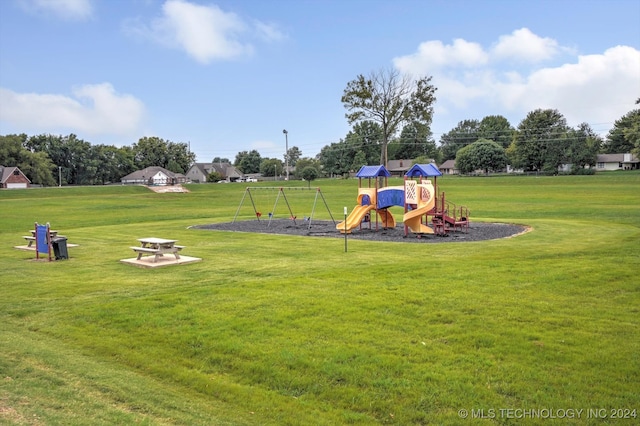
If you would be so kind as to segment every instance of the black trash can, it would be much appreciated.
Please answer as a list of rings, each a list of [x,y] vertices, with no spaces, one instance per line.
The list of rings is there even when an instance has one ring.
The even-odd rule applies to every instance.
[[[52,246],[54,251],[55,259],[58,260],[64,259],[68,259],[67,242],[67,238],[63,237],[57,237],[52,239]]]

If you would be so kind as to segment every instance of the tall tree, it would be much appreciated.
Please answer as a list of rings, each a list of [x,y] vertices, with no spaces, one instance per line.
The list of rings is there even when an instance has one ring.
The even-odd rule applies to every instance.
[[[300,158],[302,155],[302,151],[296,146],[294,146],[288,149],[288,163],[290,167],[295,167],[297,162]]]
[[[260,172],[263,176],[267,177],[274,176],[280,176],[284,169],[284,164],[282,160],[275,158],[266,158],[261,160],[260,165]]]
[[[193,163],[196,157],[194,153],[190,152],[187,143],[177,143],[165,140],[161,138],[153,136],[154,137],[142,137],[137,143],[133,145],[133,149],[135,156],[135,164],[138,169],[154,166],[162,167],[176,173],[185,173]]]
[[[478,128],[478,136],[481,138],[495,141],[501,146],[506,149],[511,144],[515,130],[506,118],[500,115],[491,115],[483,118],[480,122]]]
[[[189,145],[186,143],[179,143],[167,141],[167,150],[168,160],[166,168],[172,172],[184,174],[196,160],[196,156],[193,152],[189,151]]]
[[[458,150],[456,157],[456,167],[463,173],[470,173],[479,170],[483,170],[485,174],[492,172],[502,171],[506,167],[507,159],[504,148],[498,143],[494,141],[486,139],[479,139],[479,140]]]
[[[566,148],[568,127],[565,118],[559,111],[551,109],[538,109],[528,113],[527,117],[522,120],[515,135],[514,146],[517,162],[514,167],[522,168],[526,170],[557,172],[557,168],[565,161],[564,152]]]
[[[246,174],[253,173],[260,173],[260,165],[262,160],[260,155],[257,150],[252,150],[250,151],[245,151],[239,152],[236,156],[234,164],[239,170]]]
[[[417,157],[424,156],[433,159],[438,160],[439,153],[432,135],[430,127],[418,122],[412,122],[404,126],[397,141],[391,143],[398,148],[393,150],[392,158],[397,160],[404,159],[413,159]]]
[[[342,140],[339,142],[330,144],[323,147],[317,157],[322,166],[322,170],[329,176],[342,176],[349,172],[352,163],[353,157],[350,157],[350,153],[346,143]]]
[[[141,137],[137,143],[133,144],[134,157],[136,166],[139,169],[156,166],[162,167],[166,167],[169,160],[169,156],[167,150],[167,144],[165,140],[155,136],[153,137]]]
[[[28,136],[25,134],[18,135],[14,134],[10,134],[12,135],[0,136],[0,165],[7,166],[16,166],[24,159],[29,151],[24,147]]]
[[[0,165],[11,166],[17,166],[29,179],[32,183],[47,186],[55,185],[56,181],[53,176],[54,165],[46,152],[33,152],[25,147],[29,137],[25,134],[13,135],[0,136]]]
[[[581,123],[577,129],[570,129],[568,132],[568,143],[566,155],[566,163],[572,164],[572,173],[580,173],[587,166],[592,167],[596,165],[597,160],[597,156],[602,144],[602,138],[596,134],[587,123]]]
[[[34,152],[45,152],[49,157],[54,165],[60,168],[63,183],[75,185],[84,185],[92,183],[92,179],[95,174],[96,166],[91,157],[91,144],[79,138],[74,134],[70,134],[67,136],[58,136],[47,134],[30,137],[25,145]]]
[[[637,133],[640,126],[640,109],[634,109],[615,121],[614,125],[607,135],[604,147],[605,153],[613,154],[616,153],[629,153],[638,148],[636,142],[638,139]]]
[[[459,122],[456,127],[441,136],[440,141],[440,148],[443,160],[455,159],[458,150],[476,141],[480,138],[479,131],[480,122],[475,119],[466,119]]]
[[[431,77],[423,77],[414,81],[407,75],[401,76],[397,70],[393,69],[374,71],[367,77],[359,74],[356,79],[349,82],[343,93],[341,100],[348,112],[344,115],[350,124],[368,120],[377,122],[382,127],[382,134],[380,150],[380,164],[387,166],[388,156],[387,148],[389,142],[396,132],[401,124],[415,121],[430,127],[432,120],[436,88],[430,84]]]
[[[359,155],[359,160],[367,164],[375,164],[378,162],[382,137],[382,129],[380,125],[373,121],[364,121],[356,123],[346,136],[344,140],[349,151],[348,155],[352,158]]]

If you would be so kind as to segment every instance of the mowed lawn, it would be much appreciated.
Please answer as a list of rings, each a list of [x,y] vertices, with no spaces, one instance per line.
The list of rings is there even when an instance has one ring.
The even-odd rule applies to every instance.
[[[244,185],[189,185],[187,194],[158,194],[141,187],[84,187],[0,191],[0,424],[200,424],[205,425],[470,424],[547,424],[553,415],[560,424],[639,424],[640,408],[640,173],[608,173],[594,176],[544,177],[441,178],[437,182],[449,200],[470,207],[472,220],[517,223],[533,227],[530,233],[503,240],[438,244],[389,243],[348,240],[348,252],[342,239],[193,230],[190,225],[254,218],[250,201],[238,210]],[[155,269],[141,269],[118,262],[134,255],[129,247],[148,236],[178,239],[185,255],[203,258],[199,263]],[[69,247],[69,261],[34,262],[34,253],[13,249],[35,222],[48,222],[79,247]],[[315,180],[336,221],[355,206],[358,180]],[[283,190],[296,216],[309,216],[318,192],[312,190]],[[255,201],[265,218],[278,198],[276,216],[289,217],[286,205],[275,190],[254,191]],[[329,218],[322,199],[318,197],[313,217]],[[301,187],[307,183],[287,182],[286,186]]]

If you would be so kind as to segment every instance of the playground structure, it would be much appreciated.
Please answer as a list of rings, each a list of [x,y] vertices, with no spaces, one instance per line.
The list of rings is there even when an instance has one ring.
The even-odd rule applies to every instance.
[[[261,222],[262,212],[258,209],[252,192],[267,191],[277,191],[277,195],[272,209],[268,214],[267,228],[271,223],[272,219],[276,218],[276,212],[281,196],[287,207],[289,214],[289,218],[297,226],[297,217],[294,213],[289,202],[286,195],[286,191],[305,191],[316,190],[313,206],[309,217],[303,217],[307,224],[309,230],[314,215],[317,203],[320,197],[334,224],[336,223],[323,195],[319,187],[315,188],[303,187],[247,187],[246,188],[233,220],[232,223],[235,223],[238,216],[247,196],[251,203],[256,219]]]
[[[346,219],[335,226],[342,233],[349,233],[367,223],[370,230],[372,225],[371,215],[375,213],[375,227],[377,231],[380,222],[384,228],[393,228],[397,225],[395,219],[389,208],[395,206],[404,207],[403,221],[405,229],[405,237],[410,232],[418,235],[429,234],[444,235],[451,231],[463,231],[468,232],[469,216],[469,210],[464,206],[459,207],[452,203],[445,200],[444,191],[438,197],[437,190],[437,177],[443,175],[434,164],[416,164],[404,175],[404,184],[400,186],[386,186],[390,174],[384,166],[363,166],[356,175],[359,180],[357,204]],[[362,184],[363,179],[368,179],[368,186],[364,188]],[[434,178],[435,185],[430,179],[423,178]],[[427,225],[431,217],[431,226]],[[372,188],[372,180],[376,182]],[[420,178],[419,182],[413,178]]]

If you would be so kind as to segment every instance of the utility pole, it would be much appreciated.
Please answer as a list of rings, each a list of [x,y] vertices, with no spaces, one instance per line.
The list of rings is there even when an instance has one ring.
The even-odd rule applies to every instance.
[[[289,179],[289,175],[288,148],[288,131],[285,129],[283,132],[285,136],[286,151],[285,152],[285,163],[286,177],[286,181],[290,180]]]

